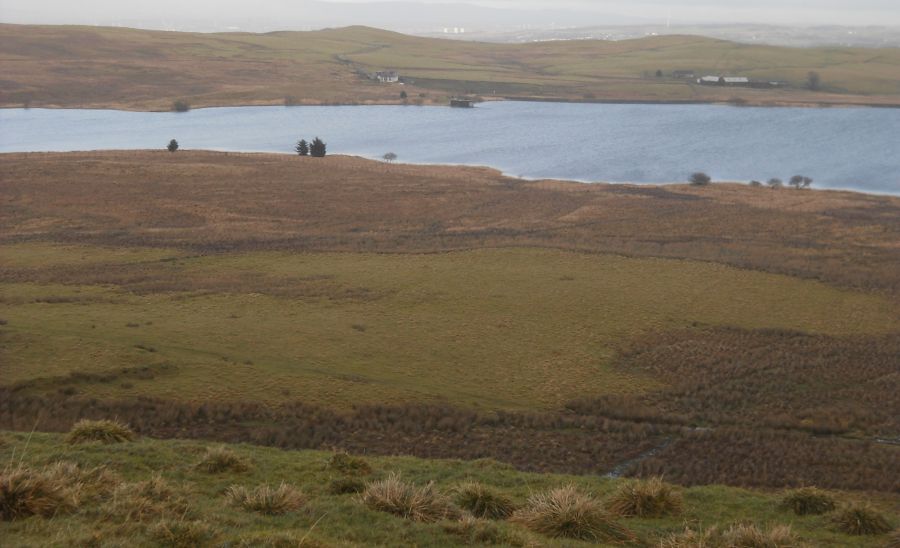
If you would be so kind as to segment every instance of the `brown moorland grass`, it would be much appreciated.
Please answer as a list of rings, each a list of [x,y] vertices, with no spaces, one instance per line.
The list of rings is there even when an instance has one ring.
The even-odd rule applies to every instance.
[[[201,34],[98,27],[1,25],[0,30],[0,69],[5,75],[0,90],[1,106],[105,107],[166,110],[183,107],[260,104],[402,103],[398,86],[377,84],[362,75],[376,70],[397,69],[408,82],[405,88],[410,103],[445,102],[447,96],[463,93],[499,98],[617,101],[729,102],[743,104],[896,104],[900,56],[893,48],[790,48],[739,44],[694,36],[668,36],[620,41],[569,41],[509,45],[420,38],[363,27],[304,32]],[[769,90],[695,85],[692,81],[649,77],[651,71],[688,65],[697,70],[790,82],[789,87]],[[811,92],[803,88],[809,70],[821,73],[823,91]]]
[[[900,246],[900,199],[837,191],[775,191],[721,183],[702,188],[679,185],[657,187],[515,180],[485,168],[391,165],[348,157],[301,159],[285,155],[194,152],[137,151],[0,155],[0,193],[5,209],[0,225],[0,243],[33,241],[130,247],[181,248],[186,254],[275,250],[322,251],[427,252],[502,246],[537,246],[641,256],[687,258],[816,279],[848,287],[900,293]],[[139,292],[198,288],[198,281],[187,279],[154,280],[135,265],[68,264],[46,269],[25,263],[0,270],[7,281],[119,284]],[[329,280],[311,280],[299,290],[322,294]],[[250,281],[237,278],[199,287],[211,290]],[[288,295],[298,290],[281,283],[271,291]],[[247,186],[246,180],[265,182]]]
[[[897,374],[897,357],[900,353],[900,338],[895,334],[872,337],[831,337],[784,330],[745,330],[729,328],[709,328],[653,334],[631,341],[631,348],[622,352],[616,359],[617,368],[630,373],[642,372],[662,381],[666,388],[639,395],[612,396],[570,403],[569,408],[577,412],[626,419],[706,426],[739,425],[745,427],[791,428],[822,434],[868,433],[890,436],[900,431],[900,403],[894,395],[900,392],[900,378]]]
[[[0,388],[0,427],[29,431],[38,419],[43,430],[67,432],[74,416],[116,416],[127,418],[143,435],[251,443],[293,449],[342,449],[357,453],[392,455],[405,454],[426,458],[495,459],[523,470],[597,474],[619,469],[621,473],[642,477],[662,476],[681,485],[721,484],[743,486],[772,487],[815,485],[825,488],[892,492],[900,488],[900,482],[894,473],[898,457],[897,447],[869,441],[811,435],[805,432],[750,428],[722,428],[698,431],[646,421],[632,422],[588,415],[545,413],[509,413],[483,414],[448,406],[362,406],[349,412],[298,404],[273,408],[257,404],[196,404],[139,398],[134,401],[98,401],[64,396],[37,396]],[[827,461],[818,457],[829,454]]]
[[[434,252],[482,247],[529,246],[693,258],[820,279],[834,285],[872,290],[865,313],[838,318],[843,328],[812,335],[787,330],[731,329],[704,325],[702,316],[690,328],[670,330],[670,318],[658,315],[645,337],[621,342],[619,368],[663,381],[640,397],[580,402],[561,413],[481,413],[446,405],[362,405],[342,411],[295,402],[290,393],[278,393],[279,407],[226,399],[207,403],[141,397],[93,398],[80,392],[84,388],[179,382],[185,368],[160,357],[159,343],[136,340],[134,350],[151,359],[104,371],[65,370],[72,357],[92,355],[81,338],[69,354],[59,352],[64,373],[0,388],[0,425],[29,431],[39,417],[45,430],[68,431],[74,419],[119,417],[144,434],[252,442],[283,447],[340,448],[354,453],[411,454],[426,457],[495,458],[524,469],[660,475],[680,484],[721,483],[775,487],[815,484],[825,488],[895,490],[896,448],[866,440],[896,431],[894,357],[898,354],[890,321],[896,315],[898,200],[840,192],[767,191],[733,185],[642,187],[516,181],[484,169],[380,165],[353,158],[331,158],[316,162],[272,155],[116,153],[0,155],[0,194],[6,207],[0,225],[4,256],[0,277],[15,290],[3,295],[5,305],[71,306],[77,317],[98,299],[119,300],[133,297],[95,289],[111,283],[136,296],[173,293],[176,307],[181,293],[269,294],[280,308],[290,299],[354,305],[387,299],[392,293],[321,276],[294,280],[277,270],[297,267],[274,262],[264,277],[250,271],[217,275],[219,260],[241,268],[242,253],[261,250]],[[3,325],[0,350],[37,345],[14,326]],[[164,268],[203,253],[207,270]],[[145,318],[122,318],[124,331],[150,330]],[[353,320],[346,331],[371,335],[377,330]],[[243,369],[257,382],[261,376],[251,363],[226,363]],[[551,270],[560,285],[572,284],[572,278]],[[84,244],[103,244],[97,255],[85,252]],[[422,256],[457,261],[457,253]],[[372,391],[357,375],[346,381]],[[58,293],[36,293],[32,281]],[[807,313],[824,300],[800,307]],[[45,336],[38,347],[54,349]],[[516,253],[500,254],[506,264]]]

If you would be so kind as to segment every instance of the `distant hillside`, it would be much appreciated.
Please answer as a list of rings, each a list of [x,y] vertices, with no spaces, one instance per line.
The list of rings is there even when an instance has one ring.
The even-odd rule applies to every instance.
[[[752,46],[693,36],[670,36],[621,41],[568,41],[507,45],[413,37],[362,26],[311,32],[197,34],[96,27],[0,25],[0,106],[104,107],[147,110],[168,110],[177,99],[196,106],[262,104],[399,103],[402,90],[410,103],[445,103],[449,95],[469,94],[492,98],[597,101],[702,102],[733,102],[744,104],[900,104],[900,50],[836,48],[797,49],[766,46]],[[673,71],[744,76],[757,80],[785,82],[785,87],[775,89],[699,86],[690,78],[674,78]],[[405,84],[379,84],[364,75],[377,70],[397,70]],[[805,88],[808,72],[820,73],[821,90],[813,92]]]

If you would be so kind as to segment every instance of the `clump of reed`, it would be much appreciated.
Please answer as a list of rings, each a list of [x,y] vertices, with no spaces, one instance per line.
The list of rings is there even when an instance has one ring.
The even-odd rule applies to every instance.
[[[508,518],[516,509],[515,505],[510,498],[497,490],[481,483],[473,481],[469,481],[461,484],[454,489],[456,503],[463,509],[471,513],[474,517],[497,520]]]
[[[358,494],[365,490],[366,486],[365,482],[357,478],[338,478],[331,481],[328,489],[329,493],[335,495]]]
[[[788,525],[775,525],[767,529],[761,528],[754,524],[734,524],[725,529],[715,526],[710,527],[705,530],[686,528],[683,532],[670,535],[660,540],[658,547],[663,548],[791,548],[800,546],[797,536]]]
[[[518,532],[510,530],[493,521],[478,518],[471,516],[464,516],[457,521],[447,522],[442,527],[444,532],[456,536],[464,543],[470,545],[498,545],[518,547],[526,546],[529,540]]]
[[[346,475],[357,476],[364,476],[371,473],[372,469],[368,462],[361,457],[353,456],[345,452],[336,452],[326,462],[326,469]]]
[[[446,497],[437,491],[432,483],[420,487],[403,481],[399,475],[392,473],[387,478],[368,483],[360,496],[360,501],[371,509],[388,513],[414,521],[425,522],[433,522],[445,519],[456,519],[462,514],[457,507]]]
[[[134,432],[126,425],[114,420],[88,420],[84,419],[75,423],[67,436],[66,441],[71,444],[95,442],[106,444],[111,444],[120,443],[133,440],[135,436]]]
[[[535,532],[551,537],[577,539],[598,542],[620,542],[634,540],[634,534],[616,521],[615,517],[605,510],[599,501],[593,497],[580,491],[573,484],[533,495],[529,498],[525,506],[512,516],[512,520]]]
[[[62,478],[55,477],[42,471],[23,466],[5,468],[0,474],[0,518],[5,521],[10,521],[29,517],[34,515],[48,517],[75,508],[77,505],[67,484]]]
[[[215,534],[215,529],[206,522],[199,520],[164,519],[147,529],[148,535],[160,545],[175,548],[192,548],[206,545]]]
[[[623,517],[656,518],[677,515],[683,511],[683,498],[673,485],[664,482],[661,477],[656,476],[645,480],[630,481],[621,485],[611,498],[607,505],[608,510]]]
[[[328,545],[316,539],[310,538],[308,531],[303,533],[297,532],[268,531],[263,533],[257,533],[240,537],[237,541],[227,544],[239,548],[327,548]]]
[[[893,529],[885,517],[869,504],[851,503],[839,509],[832,515],[831,520],[834,527],[839,531],[849,535],[859,536],[868,535],[879,535],[889,532]]]
[[[233,504],[241,507],[246,510],[266,515],[279,515],[298,510],[306,503],[306,498],[303,493],[291,485],[283,482],[277,487],[264,484],[252,489],[236,485],[229,487],[226,493],[227,499]]]
[[[836,502],[833,496],[829,493],[823,490],[813,487],[805,487],[793,490],[786,493],[781,502],[781,507],[794,512],[797,516],[814,515],[821,515],[833,511],[836,507]]]
[[[47,517],[76,509],[84,503],[106,496],[121,482],[119,477],[104,467],[83,468],[74,463],[61,461],[37,468],[22,465],[8,466],[0,472],[0,518],[7,521],[24,518],[34,515]]]
[[[171,519],[178,518],[183,519],[193,514],[191,506],[188,501],[179,490],[175,488],[159,474],[147,480],[133,483],[118,483],[105,503],[98,508],[101,519],[123,522],[144,522],[162,518]]]
[[[246,458],[237,454],[233,451],[223,446],[213,448],[208,448],[206,453],[200,461],[194,467],[203,472],[211,474],[217,474],[226,472],[239,473],[243,473],[249,471],[251,467],[250,461]]]

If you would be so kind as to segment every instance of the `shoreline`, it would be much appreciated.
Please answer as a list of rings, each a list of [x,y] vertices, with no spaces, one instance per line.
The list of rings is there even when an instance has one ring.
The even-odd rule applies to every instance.
[[[900,98],[895,102],[884,103],[859,101],[837,101],[781,100],[751,100],[739,97],[727,100],[709,99],[633,99],[629,98],[585,99],[557,97],[523,96],[484,97],[475,103],[504,102],[519,102],[600,105],[632,105],[663,106],[694,105],[722,106],[748,108],[794,108],[817,109],[852,108],[869,108],[900,109]],[[451,108],[448,103],[434,101],[420,104],[391,100],[370,100],[361,102],[355,101],[312,101],[304,103],[286,105],[283,101],[259,102],[212,103],[208,104],[200,103],[186,111],[219,108],[278,107],[290,108],[307,107],[340,107],[391,106]],[[126,112],[159,113],[183,113],[170,109],[161,109],[149,108],[133,105],[114,105],[102,103],[95,105],[66,105],[52,104],[46,105],[0,104],[0,110],[28,110],[33,109],[56,110],[106,110]]]
[[[584,180],[569,178],[539,177],[529,177],[513,174],[494,166],[483,164],[466,164],[398,161],[388,162],[358,154],[344,153],[329,153],[327,158],[359,160],[375,165],[389,167],[433,168],[452,170],[464,170],[469,169],[490,171],[504,178],[527,183],[545,183],[550,184],[644,188],[686,187],[699,189],[720,187],[745,188],[771,192],[776,191],[793,192],[797,191],[785,183],[781,188],[775,189],[770,188],[764,183],[762,187],[751,187],[748,181],[725,180],[713,181],[707,185],[700,186],[692,185],[687,181],[642,182],[630,181]],[[89,149],[74,151],[22,151],[0,152],[0,157],[20,155],[62,155],[155,153],[168,152],[156,149]],[[254,151],[238,151],[219,149],[197,149],[185,148],[179,149],[180,153],[194,153],[220,155],[257,156],[274,156],[280,158],[297,156],[292,152]],[[835,188],[809,187],[798,191],[847,193],[878,198],[900,199],[900,190],[895,194],[867,191],[850,188]]]

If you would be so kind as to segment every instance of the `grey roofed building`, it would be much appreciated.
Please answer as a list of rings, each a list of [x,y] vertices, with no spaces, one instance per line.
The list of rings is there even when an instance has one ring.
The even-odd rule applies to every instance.
[[[394,83],[399,82],[399,74],[395,71],[379,71],[374,74],[374,79],[380,82],[385,83]]]

